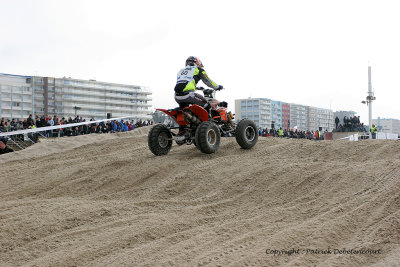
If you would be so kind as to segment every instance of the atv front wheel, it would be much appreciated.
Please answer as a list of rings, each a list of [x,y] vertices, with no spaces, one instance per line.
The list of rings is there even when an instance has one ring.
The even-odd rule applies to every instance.
[[[204,122],[202,122],[198,127],[196,131],[195,140],[196,147],[202,152],[208,154],[214,153],[219,148],[221,135],[220,137],[220,131],[216,124],[212,122],[208,121]]]
[[[154,155],[158,156],[162,155],[166,155],[169,151],[172,145],[172,135],[169,128],[166,126],[162,124],[156,124],[150,131],[148,135],[148,144],[149,148]]]
[[[258,132],[256,124],[252,121],[247,119],[243,119],[237,124],[235,135],[237,143],[244,149],[249,149],[251,148],[257,143],[258,139]]]

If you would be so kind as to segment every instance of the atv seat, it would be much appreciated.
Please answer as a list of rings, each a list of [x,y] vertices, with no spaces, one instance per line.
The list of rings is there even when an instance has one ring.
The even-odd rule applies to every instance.
[[[175,107],[177,108],[167,110],[170,112],[173,111],[179,111],[182,109],[179,107]]]

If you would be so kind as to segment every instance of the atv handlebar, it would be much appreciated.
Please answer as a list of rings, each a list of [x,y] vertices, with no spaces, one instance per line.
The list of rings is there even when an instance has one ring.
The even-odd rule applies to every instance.
[[[218,89],[208,88],[206,89],[202,87],[196,87],[196,90],[202,90],[200,91],[209,90],[219,91],[225,89],[223,88],[216,88]]]

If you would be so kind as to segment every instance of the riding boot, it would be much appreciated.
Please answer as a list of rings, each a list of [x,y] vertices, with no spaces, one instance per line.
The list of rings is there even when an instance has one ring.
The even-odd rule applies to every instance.
[[[183,135],[185,131],[185,126],[179,125],[179,129],[178,136]]]
[[[211,105],[208,103],[206,103],[203,107],[207,112],[210,118],[211,118]]]

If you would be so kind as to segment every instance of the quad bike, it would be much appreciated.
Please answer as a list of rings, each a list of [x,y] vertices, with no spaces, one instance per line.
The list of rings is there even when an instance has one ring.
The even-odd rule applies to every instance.
[[[210,89],[196,88],[202,91],[210,106],[209,112],[204,108],[195,104],[188,105],[182,109],[178,108],[168,110],[164,109],[156,109],[169,115],[180,127],[169,127],[163,124],[158,124],[152,127],[148,136],[148,146],[152,153],[158,156],[167,154],[172,146],[173,140],[179,145],[186,144],[190,145],[193,144],[202,152],[208,154],[216,152],[219,147],[221,137],[234,136],[238,144],[244,149],[250,149],[255,145],[258,139],[258,132],[256,124],[252,121],[248,119],[243,119],[236,124],[232,121],[234,117],[232,113],[227,111],[227,103],[216,100],[215,95],[216,90]],[[174,129],[179,129],[179,132],[175,133]]]

